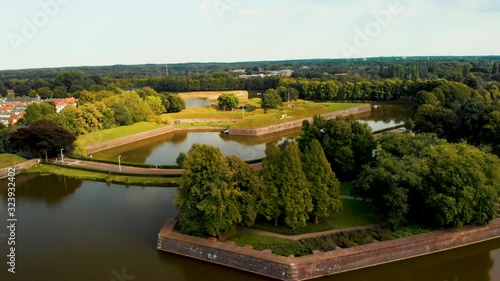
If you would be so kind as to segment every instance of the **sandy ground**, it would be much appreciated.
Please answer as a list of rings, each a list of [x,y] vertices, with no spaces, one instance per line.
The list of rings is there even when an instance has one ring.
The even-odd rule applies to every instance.
[[[230,93],[234,94],[240,98],[241,99],[248,99],[249,93],[248,95],[248,91],[212,91],[210,92],[196,92],[180,93],[179,96],[186,100],[189,99],[205,99],[210,102],[218,101],[217,100],[217,99],[221,94],[226,93]]]

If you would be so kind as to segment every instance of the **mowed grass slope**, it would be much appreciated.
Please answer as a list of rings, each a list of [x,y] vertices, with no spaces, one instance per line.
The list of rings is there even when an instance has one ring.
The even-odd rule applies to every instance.
[[[359,103],[319,103],[303,101],[300,100],[295,102],[283,103],[281,110],[269,110],[266,114],[260,106],[260,99],[255,98],[247,100],[241,100],[240,105],[249,104],[250,108],[245,110],[243,119],[243,110],[239,109],[234,111],[222,111],[215,105],[204,107],[194,107],[186,109],[179,113],[167,114],[162,115],[163,121],[170,117],[172,120],[193,119],[207,119],[207,123],[211,119],[230,119],[236,122],[232,127],[239,128],[259,128],[303,119],[314,116],[357,107],[364,105]],[[280,118],[285,114],[287,118]],[[293,104],[293,107],[288,106]]]
[[[76,142],[84,146],[100,143],[116,139],[123,137],[132,135],[160,128],[165,126],[165,124],[159,124],[155,122],[141,122],[131,125],[118,127],[100,131],[94,132],[79,136]]]
[[[20,156],[12,154],[0,154],[0,168],[3,168],[10,167],[13,165],[21,163],[26,161],[26,159]]]
[[[302,101],[296,101],[298,102],[283,103],[282,110],[270,110],[265,114],[263,109],[257,109],[242,120],[238,121],[235,127],[242,128],[257,128],[269,126],[307,118],[316,115],[324,114],[361,106],[364,104],[354,103],[318,103]],[[286,118],[281,119],[282,115],[286,115]],[[293,104],[293,108],[288,106]]]

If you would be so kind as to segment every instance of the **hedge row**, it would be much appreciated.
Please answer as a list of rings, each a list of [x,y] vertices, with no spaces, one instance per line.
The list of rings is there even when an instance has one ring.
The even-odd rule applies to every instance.
[[[255,249],[259,250],[270,249],[274,254],[284,256],[294,255],[294,256],[298,257],[312,254],[316,249],[323,252],[334,251],[337,247],[344,248],[348,248],[372,243],[375,241],[385,241],[397,238],[391,230],[379,228],[373,229],[359,230],[347,232],[340,232],[324,236],[304,239],[286,244],[263,244],[254,246]],[[415,228],[419,230],[413,235],[423,233],[422,228]]]

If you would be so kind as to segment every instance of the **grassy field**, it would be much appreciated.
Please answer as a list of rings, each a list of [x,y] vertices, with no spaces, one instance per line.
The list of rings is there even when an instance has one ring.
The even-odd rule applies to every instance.
[[[318,225],[308,222],[306,228],[297,229],[293,230],[282,223],[277,227],[273,226],[273,222],[257,222],[253,227],[253,228],[267,231],[287,235],[295,235],[316,232],[348,228],[381,223],[384,219],[377,214],[376,214],[372,203],[354,200],[344,199],[343,202],[344,206],[342,212],[338,214],[332,214],[329,218],[321,220]]]
[[[161,117],[163,121],[169,117],[173,120],[182,119],[242,119],[242,111],[227,111],[225,112],[220,110],[215,106],[211,107],[196,107],[188,108],[178,113],[163,114]]]
[[[12,166],[12,165],[21,163],[26,161],[26,159],[17,155],[11,154],[0,154],[0,168],[4,168]]]
[[[155,122],[140,122],[132,125],[127,126],[123,126],[105,130],[90,133],[78,137],[77,141],[86,146],[86,145],[100,143],[131,135],[151,130],[160,128],[166,126],[163,124],[159,124]]]
[[[318,103],[302,101],[296,101],[298,102],[284,103],[282,109],[283,110],[269,110],[265,115],[263,109],[257,109],[242,120],[238,121],[235,127],[242,128],[258,128],[272,125],[279,124],[311,117],[314,115],[324,114],[337,111],[358,107],[364,104],[354,103]],[[288,104],[293,104],[295,107],[289,107]],[[281,118],[282,115],[286,115],[286,118]]]
[[[242,110],[230,111],[225,112],[218,109],[216,105],[209,107],[195,107],[186,109],[179,113],[167,114],[162,115],[163,120],[169,118],[173,120],[184,119],[236,119],[234,127],[241,128],[258,128],[302,119],[310,117],[314,115],[323,114],[357,107],[363,105],[358,103],[318,103],[302,101],[298,101],[290,103],[284,103],[281,110],[269,110],[266,114],[260,107],[260,99],[241,100],[239,104],[248,104],[252,106],[245,110],[245,114],[244,119]],[[288,104],[293,104],[295,107],[289,107]],[[288,118],[281,118],[282,115],[286,115]]]
[[[174,184],[178,184],[180,182],[180,178],[155,177],[139,176],[134,176],[112,175],[105,173],[86,171],[79,170],[47,165],[39,164],[26,171],[30,173],[52,174],[65,176],[77,179],[95,181],[101,181],[113,183],[147,186],[170,186]]]

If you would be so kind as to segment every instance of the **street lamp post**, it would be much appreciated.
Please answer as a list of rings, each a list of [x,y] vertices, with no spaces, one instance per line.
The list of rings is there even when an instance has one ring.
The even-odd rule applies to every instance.
[[[120,173],[122,171],[121,166],[121,155],[118,156],[119,168]]]
[[[64,150],[62,147],[61,152],[61,161],[63,165],[64,163],[64,159],[63,150]]]

